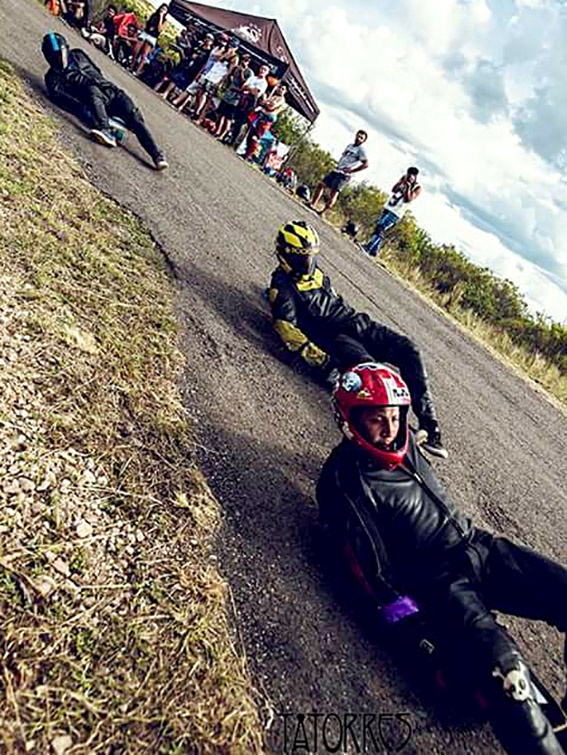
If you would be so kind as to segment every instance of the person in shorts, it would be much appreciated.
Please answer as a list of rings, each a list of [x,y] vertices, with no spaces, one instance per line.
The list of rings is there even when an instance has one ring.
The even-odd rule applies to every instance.
[[[234,47],[230,46],[225,54],[216,60],[207,72],[199,76],[196,97],[195,107],[192,116],[196,123],[201,124],[206,115],[208,110],[212,104],[212,100],[217,94],[218,88],[239,64],[239,58],[235,51]]]
[[[240,101],[242,89],[253,74],[250,64],[251,56],[246,52],[242,57],[241,61],[229,75],[226,88],[223,95],[222,100],[218,108],[219,120],[215,134],[218,139],[222,141],[228,134],[231,128]]]
[[[346,147],[335,169],[325,176],[316,189],[313,200],[310,207],[321,215],[333,207],[338,197],[339,192],[349,183],[352,174],[367,169],[368,165],[368,159],[363,145],[367,139],[367,133],[363,129],[356,132],[355,141]],[[322,210],[317,211],[316,207],[326,189],[330,190],[328,198]]]
[[[255,108],[260,98],[264,95],[268,88],[267,77],[270,71],[269,66],[262,64],[259,69],[257,75],[252,75],[246,82],[242,90],[238,106],[236,107],[232,132],[232,136],[229,141],[237,150],[240,145],[240,141],[239,137],[243,127],[247,122],[249,116]]]
[[[125,13],[116,15],[114,22],[115,22],[116,32],[112,46],[113,56],[116,61],[122,66],[129,67],[134,57],[134,52],[139,42],[139,29],[135,14],[131,13]]]
[[[251,124],[247,137],[245,159],[250,162],[254,161],[254,156],[261,150],[260,142],[276,122],[279,116],[286,109],[286,103],[285,96],[287,92],[287,86],[283,84],[279,84],[270,96],[262,98],[261,105],[258,110],[255,120]]]
[[[106,9],[102,18],[97,25],[91,25],[87,32],[88,36],[86,36],[89,42],[113,58],[113,52],[112,47],[116,31],[114,20],[117,14],[117,9],[114,5],[110,4]]]
[[[214,37],[212,33],[207,33],[203,41],[194,46],[188,59],[182,62],[172,73],[171,79],[174,84],[170,87],[168,86],[161,96],[166,99],[173,86],[182,91],[172,101],[173,105],[182,111],[190,98],[192,93],[191,89],[197,77],[201,72],[208,60],[213,49],[214,41]]]
[[[169,7],[165,2],[148,18],[144,31],[140,32],[138,45],[133,57],[132,68],[134,75],[139,75],[144,67],[151,51],[156,46],[158,37],[165,25]]]

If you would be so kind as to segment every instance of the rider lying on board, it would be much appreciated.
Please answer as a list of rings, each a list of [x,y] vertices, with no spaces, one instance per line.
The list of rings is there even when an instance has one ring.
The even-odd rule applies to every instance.
[[[378,360],[396,365],[411,389],[413,410],[428,438],[422,446],[431,453],[445,459],[447,452],[443,446],[433,400],[429,389],[426,371],[419,352],[410,339],[374,321],[366,314],[355,311],[333,289],[329,278],[317,267],[316,256],[319,251],[319,239],[315,230],[304,221],[292,221],[281,227],[276,238],[276,249],[279,265],[273,273],[270,286],[267,293],[272,311],[274,327],[287,349],[298,354],[308,365],[319,369],[326,375],[336,376],[338,371],[360,362]]]
[[[63,36],[52,31],[44,36],[42,43],[42,51],[50,67],[45,76],[45,82],[50,98],[60,107],[72,113],[91,126],[90,134],[96,141],[110,147],[117,145],[115,137],[110,128],[109,118],[118,117],[124,124],[126,128],[135,134],[141,145],[150,156],[157,171],[169,167],[164,155],[158,147],[144,122],[142,114],[128,95],[121,89],[106,79],[100,70],[82,49],[71,49]]]
[[[408,424],[410,392],[398,373],[382,364],[368,363],[355,366],[340,376],[333,394],[334,414],[345,437],[325,462],[318,482],[317,495],[321,519],[341,551],[348,543],[357,542],[357,562],[366,564],[365,573],[372,575],[374,593],[382,606],[404,605],[403,595],[412,597],[455,651],[461,676],[492,690],[496,688],[525,707],[537,747],[526,744],[521,753],[557,752],[550,726],[534,703],[528,669],[516,644],[495,618],[493,610],[547,622],[563,632],[567,630],[567,568],[531,550],[478,528],[459,511],[420,452]]]

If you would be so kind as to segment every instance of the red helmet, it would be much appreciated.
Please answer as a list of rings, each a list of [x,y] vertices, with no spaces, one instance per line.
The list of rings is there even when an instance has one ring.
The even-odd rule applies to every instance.
[[[336,420],[345,437],[367,452],[386,469],[391,469],[403,462],[408,446],[408,416],[411,399],[408,388],[398,373],[392,368],[383,364],[368,362],[356,366],[350,369],[341,376],[333,393],[333,402]],[[366,439],[361,433],[354,420],[353,411],[359,408],[383,407],[381,406],[400,406],[400,429],[392,450],[381,449]]]

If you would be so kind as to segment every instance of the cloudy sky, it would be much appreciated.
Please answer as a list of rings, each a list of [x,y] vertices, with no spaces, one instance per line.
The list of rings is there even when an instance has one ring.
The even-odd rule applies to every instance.
[[[369,130],[368,151],[371,166],[364,177],[386,190],[411,163],[421,167],[424,192],[413,207],[416,218],[437,242],[453,243],[476,262],[517,283],[533,311],[540,311],[562,323],[567,323],[567,0],[261,0],[224,0],[206,3],[277,19],[322,110],[313,137],[337,158],[357,127]]]

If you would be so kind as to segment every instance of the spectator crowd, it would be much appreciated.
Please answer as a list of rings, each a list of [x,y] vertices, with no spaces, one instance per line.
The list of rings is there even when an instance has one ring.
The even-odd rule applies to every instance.
[[[347,145],[335,167],[316,187],[312,198],[310,188],[299,180],[293,169],[287,164],[288,148],[278,142],[271,131],[286,107],[287,87],[276,75],[258,50],[244,41],[196,19],[183,28],[174,41],[170,34],[164,35],[170,6],[164,2],[142,23],[134,12],[109,4],[94,23],[90,16],[89,0],[45,0],[49,9],[79,31],[88,40],[157,92],[160,97],[223,143],[232,146],[246,161],[260,164],[267,175],[276,179],[281,186],[304,201],[307,206],[321,216],[333,208],[341,191],[349,184],[352,174],[365,170],[369,165],[364,145],[369,135],[363,130],[358,130],[352,143]],[[410,203],[418,197],[422,189],[417,182],[418,169],[412,166],[393,187],[391,196],[376,221],[375,231],[367,243],[358,245],[367,255],[377,256],[387,233],[403,216]],[[358,229],[351,221],[342,229],[353,241],[357,241]],[[318,206],[325,196],[323,207]]]
[[[270,67],[253,48],[247,49],[243,41],[196,21],[184,28],[174,41],[164,41],[163,36],[168,14],[168,4],[161,4],[143,24],[133,12],[120,10],[115,4],[109,4],[95,23],[90,19],[89,0],[45,0],[52,13],[60,16],[70,25],[79,30],[84,37],[159,93],[162,98],[225,144],[232,145],[247,161],[264,163],[272,145],[271,130],[286,107],[287,86],[277,79]]]

